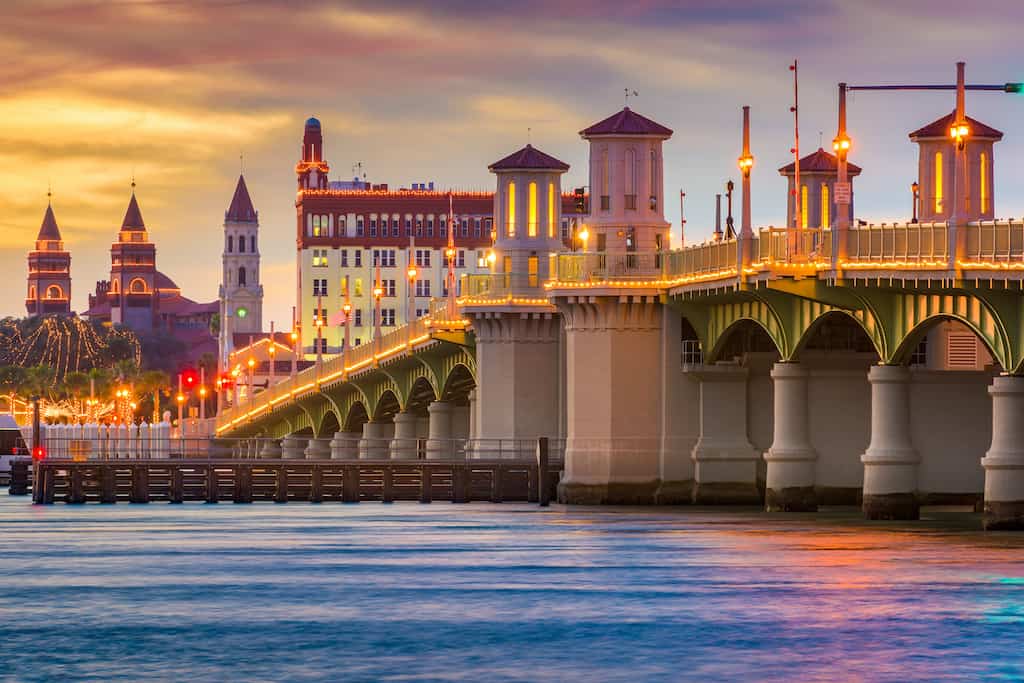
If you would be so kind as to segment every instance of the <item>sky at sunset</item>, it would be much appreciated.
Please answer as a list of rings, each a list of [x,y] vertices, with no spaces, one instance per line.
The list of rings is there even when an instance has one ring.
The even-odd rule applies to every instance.
[[[73,307],[84,311],[88,292],[109,273],[109,248],[124,215],[134,173],[141,210],[158,249],[158,267],[181,285],[185,296],[201,301],[215,300],[220,279],[221,227],[244,153],[244,173],[261,221],[265,319],[287,325],[294,300],[295,170],[304,119],[315,114],[322,122],[333,179],[349,177],[359,161],[370,180],[396,186],[431,180],[441,187],[491,189],[487,165],[531,140],[534,145],[572,165],[563,186],[585,185],[586,145],[576,132],[622,107],[624,87],[638,92],[630,107],[676,130],[665,148],[665,195],[687,191],[687,241],[704,239],[713,230],[714,194],[736,172],[742,104],[752,105],[753,205],[755,226],[782,223],[786,188],[776,169],[791,160],[791,59],[800,59],[802,149],[809,152],[835,135],[836,83],[953,82],[957,59],[966,60],[968,83],[1024,81],[1024,51],[1019,49],[1024,3],[1014,0],[805,0],[589,1],[319,2],[142,0],[3,0],[0,10],[0,264],[7,276],[0,315],[23,315],[25,260],[43,217],[50,184],[56,217],[72,255]],[[906,220],[910,211],[909,185],[916,175],[916,152],[905,133],[952,110],[953,93],[858,94],[850,100],[851,159],[865,170],[855,183],[857,214],[865,220]],[[1024,216],[1024,174],[1017,169],[1024,152],[1024,96],[968,93],[967,113],[1007,133],[995,152],[997,216]],[[678,240],[679,207],[674,198],[667,207]]]

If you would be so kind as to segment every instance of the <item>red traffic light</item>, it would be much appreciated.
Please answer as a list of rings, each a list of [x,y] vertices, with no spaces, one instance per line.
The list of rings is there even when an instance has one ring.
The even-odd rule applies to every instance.
[[[190,389],[196,386],[199,380],[197,371],[191,368],[187,368],[181,372],[182,383],[186,389]]]
[[[233,388],[234,384],[234,377],[229,373],[222,373],[220,379],[220,386],[222,390],[229,390]]]
[[[42,460],[46,458],[46,450],[44,446],[41,445],[34,447],[32,454],[33,460]]]

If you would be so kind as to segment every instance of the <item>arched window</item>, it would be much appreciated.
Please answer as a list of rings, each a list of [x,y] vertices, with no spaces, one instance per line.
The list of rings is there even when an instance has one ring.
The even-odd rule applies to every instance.
[[[530,182],[528,188],[529,207],[528,220],[528,237],[536,237],[538,229],[538,211],[537,186],[536,182]]]
[[[145,281],[141,278],[135,278],[130,281],[128,291],[133,294],[142,294],[147,292],[147,286]]]
[[[238,253],[245,253],[245,240],[244,235],[239,235],[238,244]]]
[[[935,213],[942,213],[943,209],[943,156],[941,152],[936,152],[934,158],[934,209]]]
[[[626,149],[625,164],[625,209],[636,209],[636,154],[633,148]]]
[[[50,299],[52,300],[59,299],[63,299],[63,292],[60,286],[55,284],[52,284],[47,288],[46,293],[46,299]]]
[[[600,181],[601,194],[600,203],[601,210],[610,210],[610,197],[609,193],[610,181],[610,171],[607,148],[601,150],[600,172],[601,176]]]
[[[556,196],[554,183],[549,183],[548,192],[548,238],[554,238],[556,229],[555,225],[556,221],[555,216],[555,206]]]
[[[516,187],[514,182],[509,182],[507,194],[507,237],[515,237],[516,203]]]
[[[828,185],[823,183],[821,187],[821,227],[826,228],[830,227],[830,197]]]
[[[37,295],[36,293],[37,291],[35,286],[34,285],[30,285],[29,289],[28,298],[33,299],[35,299]]]
[[[807,185],[803,185],[801,189],[801,196],[800,200],[801,204],[800,227],[803,228],[808,228],[808,189]]]
[[[983,214],[989,211],[989,192],[988,169],[988,156],[985,152],[981,152],[979,157],[980,201],[980,209]]]
[[[246,286],[246,271],[244,267],[239,267],[238,272],[238,286]]]
[[[227,253],[233,253],[234,239],[233,235],[227,235]]]
[[[110,291],[115,294],[119,292],[119,281],[115,279],[111,281],[110,286]]]
[[[256,237],[257,236],[254,235],[250,236],[250,252],[255,253],[257,249],[256,248]]]

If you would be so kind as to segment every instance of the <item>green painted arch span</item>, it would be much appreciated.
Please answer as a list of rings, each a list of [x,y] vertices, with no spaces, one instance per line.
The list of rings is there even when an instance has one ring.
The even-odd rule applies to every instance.
[[[709,351],[705,353],[705,362],[713,363],[718,360],[728,338],[741,322],[750,321],[761,327],[767,334],[783,357],[787,356],[788,345],[783,324],[778,315],[767,302],[752,298],[747,300],[713,305],[709,311],[702,344]]]

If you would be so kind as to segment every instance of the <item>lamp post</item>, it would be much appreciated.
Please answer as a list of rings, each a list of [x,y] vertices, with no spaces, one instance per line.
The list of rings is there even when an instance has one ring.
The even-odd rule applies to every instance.
[[[298,345],[299,335],[297,331],[293,329],[294,330],[290,333],[290,337],[292,344],[292,351],[293,353],[291,367],[291,377],[294,378],[297,372]]]
[[[200,419],[205,421],[205,404],[207,392],[205,385],[201,385],[199,389],[200,403]]]
[[[378,280],[373,290],[374,302],[374,353],[379,353],[381,330],[381,298],[383,294],[383,289],[380,283],[378,274]]]
[[[248,387],[248,394],[249,392],[248,402],[251,406],[254,396],[254,377],[255,359],[251,357],[247,360],[249,386]]]
[[[418,273],[415,265],[410,265],[407,271],[408,283],[408,297],[407,304],[408,308],[407,315],[407,325],[408,339],[412,340],[412,323],[415,317],[415,290],[416,278]],[[410,258],[413,256],[410,253]]]
[[[727,213],[726,220],[726,224],[725,239],[730,239],[735,238],[734,222],[732,212],[732,196],[734,189],[734,183],[730,178],[726,184]]]
[[[342,353],[342,372],[344,377],[347,378],[347,358],[349,350],[350,340],[350,318],[352,307],[347,297],[347,286],[346,288],[346,300],[342,307],[344,318],[344,329],[343,331],[344,335]]]
[[[750,246],[753,239],[751,209],[751,173],[754,162],[750,149],[750,106],[743,106],[742,154],[738,159],[738,167],[741,172],[741,187],[742,191],[741,206],[741,229],[739,237],[738,266],[738,271],[743,278],[744,268],[749,265],[752,257]]]
[[[912,197],[912,218],[911,223],[916,224],[918,223],[918,213],[919,193],[920,187],[918,182],[914,181],[911,185]]]
[[[582,248],[583,253],[586,254],[587,250],[587,242],[589,238],[589,231],[585,224],[577,233],[577,236],[581,242]]]

